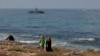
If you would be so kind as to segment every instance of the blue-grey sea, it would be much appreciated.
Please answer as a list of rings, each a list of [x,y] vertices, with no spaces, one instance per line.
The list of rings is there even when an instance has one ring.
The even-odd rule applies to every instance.
[[[98,9],[43,9],[45,10],[41,9],[46,13],[40,14],[42,13],[27,13],[32,9],[0,9],[0,39],[1,41],[5,39],[8,35],[12,35],[14,36],[16,41],[24,43],[34,44],[38,43],[38,41],[41,35],[44,35],[46,40],[47,36],[51,36],[52,38],[52,45],[61,46],[68,48],[82,49],[93,48],[97,49],[99,48],[100,50],[100,10]]]

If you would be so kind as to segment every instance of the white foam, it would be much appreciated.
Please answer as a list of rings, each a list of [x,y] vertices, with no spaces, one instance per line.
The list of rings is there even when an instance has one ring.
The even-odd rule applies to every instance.
[[[51,44],[54,46],[69,46],[71,44],[67,42],[61,42],[63,41],[59,42],[61,41],[56,41]]]
[[[76,40],[83,41],[95,41],[95,38],[76,38]]]
[[[9,34],[0,34],[0,40],[4,40],[8,35],[9,37]]]
[[[33,36],[30,34],[22,34],[19,36]]]
[[[38,43],[38,41],[36,40],[32,41],[20,41],[18,42],[25,43]]]
[[[40,37],[38,36],[33,36],[36,37]]]
[[[18,36],[24,37],[25,36],[30,37],[34,37],[38,38],[39,36],[38,35],[26,34],[22,34]]]

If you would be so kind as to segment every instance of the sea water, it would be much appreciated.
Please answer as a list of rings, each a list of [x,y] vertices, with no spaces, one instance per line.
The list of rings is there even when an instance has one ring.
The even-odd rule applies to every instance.
[[[48,35],[52,37],[52,45],[62,46],[67,48],[69,47],[78,49],[95,48],[100,48],[100,10],[96,9],[44,9],[44,12],[46,12],[42,14],[36,13],[27,13],[31,10],[29,9],[0,9],[0,39],[1,41],[5,39],[8,35],[12,35],[14,36],[16,41],[24,43],[29,43],[34,44],[38,43],[38,41],[41,35],[44,35],[46,39]]]

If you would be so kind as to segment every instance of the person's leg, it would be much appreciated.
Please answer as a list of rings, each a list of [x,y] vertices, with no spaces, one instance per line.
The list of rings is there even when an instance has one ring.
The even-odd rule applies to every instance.
[[[41,45],[41,50],[39,51],[43,51],[44,49],[44,45]]]

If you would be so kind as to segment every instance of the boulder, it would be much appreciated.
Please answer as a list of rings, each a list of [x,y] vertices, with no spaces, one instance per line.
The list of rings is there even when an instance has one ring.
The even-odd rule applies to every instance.
[[[11,35],[10,35],[4,40],[10,41],[14,41],[15,40],[13,36]]]

